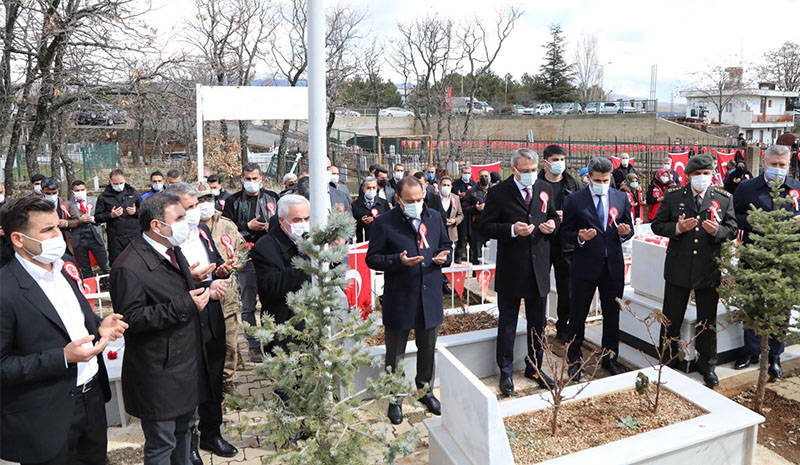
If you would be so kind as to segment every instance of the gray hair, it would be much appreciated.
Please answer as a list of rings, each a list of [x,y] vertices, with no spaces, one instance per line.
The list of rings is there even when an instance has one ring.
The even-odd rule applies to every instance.
[[[765,159],[771,156],[776,156],[786,158],[790,158],[790,150],[788,146],[780,145],[772,145],[766,150],[765,155]]]
[[[613,170],[613,166],[610,160],[604,157],[595,157],[589,161],[588,166],[588,172],[590,176],[593,172],[604,173],[609,173]]]
[[[290,208],[301,204],[310,205],[309,201],[304,197],[300,195],[292,194],[287,194],[279,199],[277,208],[279,217],[286,219],[286,217]]]
[[[164,192],[170,194],[175,195],[179,197],[190,196],[198,196],[198,191],[193,187],[189,184],[185,182],[181,182],[172,184],[165,189]]]
[[[377,178],[373,176],[369,175],[371,176],[366,176],[363,180],[361,185],[363,186],[365,183],[370,182],[377,182]]]
[[[533,150],[529,148],[518,148],[512,153],[511,162],[512,167],[516,167],[518,162],[519,158],[526,158],[531,160],[536,163],[538,163],[539,159],[538,153]]]
[[[297,175],[296,175],[293,173],[287,173],[283,178],[283,182],[285,183],[290,180],[292,179],[297,180]]]

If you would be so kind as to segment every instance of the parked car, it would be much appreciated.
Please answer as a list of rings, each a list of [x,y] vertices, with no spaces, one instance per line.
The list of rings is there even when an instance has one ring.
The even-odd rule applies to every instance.
[[[539,105],[538,103],[532,103],[527,107],[523,109],[521,114],[526,115],[534,115]]]
[[[127,117],[127,112],[113,107],[107,104],[92,104],[84,108],[80,108],[72,113],[70,117],[79,125],[107,125],[112,126],[116,124],[124,124]]]
[[[398,107],[390,107],[379,110],[379,116],[384,117],[414,117],[414,112]]]
[[[538,106],[535,111],[536,116],[537,115],[552,115],[553,113],[553,107],[551,104],[547,103],[543,103]]]
[[[500,112],[501,115],[519,115],[524,114],[523,111],[525,108],[524,106],[517,104],[509,104],[501,107]]]
[[[604,102],[600,108],[600,114],[611,114],[622,113],[622,108],[618,102]]]
[[[629,102],[625,102],[622,106],[622,113],[636,113],[637,109],[630,103]]]
[[[484,113],[487,114],[494,114],[495,110],[491,105],[484,101],[478,101],[483,107]]]
[[[590,102],[585,108],[584,110],[585,114],[596,114],[600,113],[600,109],[603,105],[602,102]]]
[[[572,114],[583,114],[583,108],[580,103],[576,102],[567,102],[556,105],[555,112],[557,114],[563,115]]]
[[[360,112],[353,110],[352,110],[345,108],[340,108],[342,109],[337,109],[335,112],[336,116],[347,117],[358,117],[362,116]]]

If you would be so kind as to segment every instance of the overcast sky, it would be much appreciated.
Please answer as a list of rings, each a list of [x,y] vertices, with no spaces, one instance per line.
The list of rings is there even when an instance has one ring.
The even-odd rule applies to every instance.
[[[666,1],[616,0],[560,0],[552,1],[529,0],[519,2],[527,9],[493,67],[496,73],[501,76],[508,72],[518,79],[523,73],[537,74],[544,55],[543,45],[549,38],[547,26],[554,21],[560,23],[567,36],[571,58],[577,38],[589,31],[597,36],[600,63],[609,63],[605,68],[605,88],[615,93],[640,98],[649,98],[651,65],[658,65],[657,95],[660,101],[668,102],[673,91],[679,90],[681,83],[691,81],[689,74],[710,63],[733,65],[739,64],[742,48],[745,65],[758,62],[764,51],[777,47],[786,40],[800,40],[800,0],[672,0]],[[352,5],[368,10],[365,25],[374,33],[390,39],[395,36],[397,21],[405,22],[427,14],[448,16],[457,21],[480,17],[490,21],[494,14],[493,5],[501,2],[493,0],[349,0]],[[183,19],[194,13],[194,0],[152,0],[156,10],[149,15],[149,22],[163,34],[172,34],[184,24]]]

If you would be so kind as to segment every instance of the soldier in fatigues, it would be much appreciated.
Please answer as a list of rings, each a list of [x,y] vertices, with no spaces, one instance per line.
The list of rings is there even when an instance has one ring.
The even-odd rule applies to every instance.
[[[717,353],[715,325],[721,274],[716,260],[719,256],[722,244],[735,238],[738,231],[731,193],[710,184],[713,174],[713,161],[708,155],[698,155],[690,159],[685,170],[691,181],[685,186],[668,190],[652,224],[652,232],[669,238],[664,268],[665,283],[663,312],[670,322],[667,336],[671,339],[680,337],[680,331],[691,289],[695,292],[698,323],[706,323],[706,329],[697,337],[695,344],[698,352],[697,369],[703,375],[705,384],[711,388],[718,386],[718,378],[715,372]],[[662,341],[664,331],[662,326]]]
[[[208,226],[212,233],[212,238],[221,256],[227,260],[232,256],[241,257],[246,248],[246,242],[239,232],[235,223],[227,218],[223,217],[221,211],[215,209],[213,193],[208,184],[201,184],[197,186],[199,207],[201,211],[201,221]],[[226,293],[222,303],[226,332],[226,347],[225,364],[223,377],[224,383],[224,389],[228,390],[229,384],[235,372],[237,365],[243,363],[238,348],[238,337],[240,329],[240,323],[238,315],[240,308],[240,297],[236,281],[236,275],[232,275],[229,290],[235,290]]]

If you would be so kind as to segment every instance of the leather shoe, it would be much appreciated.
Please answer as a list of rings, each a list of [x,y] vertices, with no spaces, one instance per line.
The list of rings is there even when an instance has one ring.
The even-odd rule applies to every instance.
[[[196,427],[192,427],[190,434],[190,463],[193,465],[203,465],[203,462],[198,450],[199,436]]]
[[[403,419],[402,406],[402,402],[390,402],[388,408],[387,415],[393,425],[398,425],[402,423]]]
[[[718,387],[719,383],[718,377],[713,369],[703,374],[703,379],[706,386],[711,389]]]
[[[208,439],[201,437],[200,444],[200,448],[204,450],[210,451],[214,454],[221,457],[235,457],[238,453],[238,449],[220,436],[216,436]]]
[[[745,356],[737,360],[734,365],[734,369],[739,370],[744,369],[748,367],[752,364],[757,364],[759,360],[759,356],[757,355],[751,356],[746,354]]]
[[[538,376],[536,372],[533,368],[526,367],[524,374],[526,378],[534,380],[538,384],[540,388],[550,390],[554,388],[555,384],[553,380],[540,369]]]
[[[610,374],[611,376],[615,376],[622,373],[623,372],[619,365],[614,361],[607,361],[602,363],[602,367],[607,370]]]
[[[513,375],[510,374],[506,375],[501,374],[500,378],[499,387],[502,394],[507,395],[513,395],[514,391]]]
[[[769,357],[769,365],[768,372],[769,376],[775,379],[783,379],[783,373],[779,357]]]
[[[439,400],[434,396],[432,392],[429,392],[419,399],[419,402],[426,406],[429,412],[435,415],[441,415],[441,405]]]
[[[569,366],[568,371],[568,378],[567,382],[572,381],[576,382],[580,382],[582,374],[581,371],[581,366],[578,362]]]

